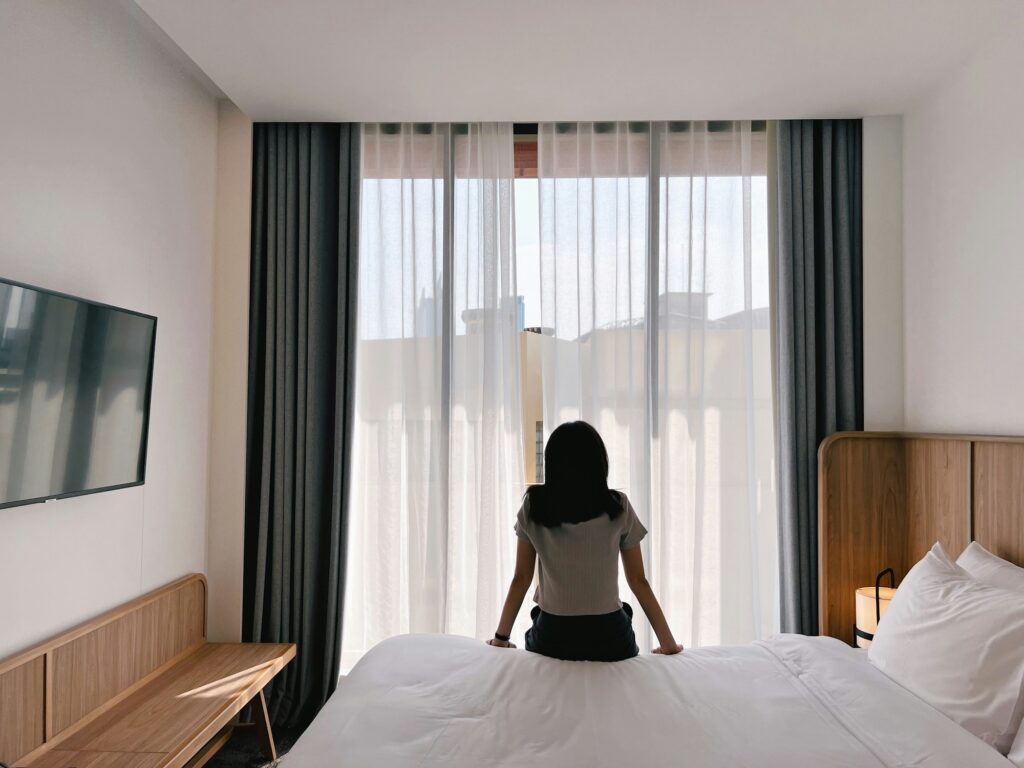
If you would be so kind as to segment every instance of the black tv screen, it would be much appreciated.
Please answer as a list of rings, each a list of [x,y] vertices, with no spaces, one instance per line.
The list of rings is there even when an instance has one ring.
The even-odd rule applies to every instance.
[[[0,508],[140,484],[145,480],[146,452],[156,324],[157,318],[0,279]]]

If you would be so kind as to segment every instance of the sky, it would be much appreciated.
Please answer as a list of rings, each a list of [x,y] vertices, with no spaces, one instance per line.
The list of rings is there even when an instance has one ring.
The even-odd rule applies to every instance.
[[[539,179],[515,179],[514,186],[516,293],[524,298],[525,327],[558,325],[559,335],[569,339],[598,327],[642,320],[646,263],[646,178],[545,181],[547,218],[541,220]],[[742,177],[724,176],[703,178],[674,177],[661,180],[660,293],[706,292],[709,319],[768,306],[767,177],[752,176],[750,188],[750,280],[745,279]],[[432,336],[440,333],[441,179],[375,180],[364,181],[361,274],[361,295],[377,299],[362,302],[360,335],[365,339]],[[480,304],[481,253],[464,254],[466,243],[477,243],[478,197],[457,186],[456,199],[454,292],[455,333],[465,332],[461,311]],[[553,248],[556,279],[547,295],[555,303],[542,318],[540,261],[542,226],[549,248]],[[588,271],[586,253],[592,249],[596,266]],[[687,253],[704,253],[690,263]]]

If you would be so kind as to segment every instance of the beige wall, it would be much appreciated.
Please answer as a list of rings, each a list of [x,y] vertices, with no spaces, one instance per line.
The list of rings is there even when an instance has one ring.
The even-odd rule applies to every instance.
[[[216,241],[213,276],[213,328],[211,367],[210,467],[208,539],[209,638],[225,642],[240,639],[244,537],[244,515],[248,341],[249,271],[252,121],[227,100],[220,101],[218,111],[216,221]]]
[[[0,247],[0,275],[159,316],[146,485],[0,511],[0,657],[189,571],[205,571],[210,380],[209,373],[217,113],[215,99],[131,12],[119,3],[100,0],[57,2],[6,0],[0,4]]]
[[[236,638],[240,627],[243,530],[251,121],[228,102],[217,102],[132,13],[103,0],[62,3],[7,0],[0,8],[0,103],[7,118],[0,125],[0,275],[159,315],[148,483],[143,487],[0,511],[0,584],[0,613],[9,618],[0,634],[0,656],[187,571],[204,570],[210,578],[210,635],[216,639]],[[1024,346],[1017,340],[1024,323],[1024,256],[1015,225],[1024,206],[1024,150],[1009,129],[1024,119],[1013,73],[1024,70],[1019,27],[1006,31],[902,117],[867,117],[864,126],[865,401],[867,427],[1024,433],[1019,381],[1024,380]],[[524,390],[525,466],[533,467],[532,423],[539,419],[539,388]]]
[[[902,116],[865,117],[863,124],[864,381],[865,427],[872,430],[902,429],[904,424],[903,307],[903,283]]]
[[[905,395],[907,427],[916,430],[1024,434],[1024,341],[1024,241],[1021,234],[1024,211],[1024,144],[1017,135],[1024,120],[1024,98],[1019,77],[1024,70],[1024,21],[1013,23],[905,115],[904,145],[906,381]]]

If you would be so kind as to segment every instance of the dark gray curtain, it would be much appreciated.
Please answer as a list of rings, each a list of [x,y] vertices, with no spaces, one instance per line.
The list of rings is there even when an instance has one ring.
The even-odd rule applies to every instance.
[[[358,158],[359,126],[344,124],[255,124],[253,152],[248,413],[243,622],[243,639],[250,641],[297,643],[298,655],[268,690],[268,704],[275,724],[303,728],[337,687],[345,573],[346,519],[353,406],[359,165]]]
[[[818,549],[817,448],[831,432],[863,429],[862,250],[862,125],[860,120],[780,121],[777,133],[777,186],[778,199],[776,291],[779,500],[781,627],[786,632],[818,634]]]

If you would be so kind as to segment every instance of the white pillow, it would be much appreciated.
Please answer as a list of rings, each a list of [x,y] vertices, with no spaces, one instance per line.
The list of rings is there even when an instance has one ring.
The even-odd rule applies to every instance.
[[[1017,566],[991,553],[976,542],[971,542],[957,560],[957,564],[978,580],[990,585],[1016,591],[1024,592],[1024,569]],[[1024,724],[1021,725],[1007,757],[1019,768],[1024,768]]]
[[[979,582],[950,560],[938,543],[903,579],[878,627],[868,654],[869,660],[889,677],[1006,755],[1024,716],[1022,689],[1024,679],[1024,595]]]
[[[965,570],[973,577],[989,585],[1013,591],[1024,592],[1024,569],[1017,566],[991,553],[982,546],[976,542],[971,542],[957,560],[956,564]]]

